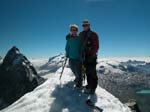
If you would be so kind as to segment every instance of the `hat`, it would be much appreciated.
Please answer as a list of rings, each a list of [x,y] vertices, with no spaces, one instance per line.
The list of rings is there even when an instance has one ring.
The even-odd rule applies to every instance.
[[[79,27],[75,24],[71,24],[69,27],[70,29],[75,28],[78,30]]]

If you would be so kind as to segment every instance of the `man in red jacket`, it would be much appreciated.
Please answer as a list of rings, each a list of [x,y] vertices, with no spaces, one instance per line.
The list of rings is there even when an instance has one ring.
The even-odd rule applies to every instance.
[[[94,94],[97,87],[98,81],[97,73],[96,70],[97,58],[97,54],[99,47],[99,39],[97,33],[93,32],[90,28],[90,24],[88,20],[84,20],[82,24],[83,28],[83,30],[84,31],[80,32],[80,37],[82,38],[83,46],[82,52],[83,54],[83,63],[86,69],[87,82],[87,86],[86,87],[85,92],[90,94]]]

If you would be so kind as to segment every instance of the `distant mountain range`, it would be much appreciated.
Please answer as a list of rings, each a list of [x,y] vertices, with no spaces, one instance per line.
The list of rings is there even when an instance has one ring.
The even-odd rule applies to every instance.
[[[116,74],[120,74],[121,76],[121,74],[132,73],[144,74],[146,75],[150,74],[150,59],[145,61],[141,60],[135,60],[135,59],[133,60],[129,58],[128,60],[120,59],[116,60],[118,59],[98,59],[97,66],[97,73],[100,75]],[[40,68],[42,70],[49,70],[49,73],[51,70],[51,72],[55,71],[60,67],[61,67],[65,59],[65,56],[63,54],[59,54],[53,57],[49,58],[48,62],[47,62],[38,68]],[[69,68],[68,64],[67,65]]]

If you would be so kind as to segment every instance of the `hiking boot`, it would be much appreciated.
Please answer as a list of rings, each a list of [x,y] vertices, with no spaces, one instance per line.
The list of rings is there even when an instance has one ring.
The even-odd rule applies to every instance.
[[[74,81],[76,84],[78,82],[77,78],[75,78]]]
[[[76,88],[81,89],[82,87],[82,83],[77,83],[75,86]]]
[[[91,86],[87,85],[86,84],[85,89],[90,89],[90,87]]]

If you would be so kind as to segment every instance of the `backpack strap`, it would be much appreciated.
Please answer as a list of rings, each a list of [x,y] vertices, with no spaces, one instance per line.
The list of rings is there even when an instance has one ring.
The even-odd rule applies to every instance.
[[[85,59],[85,51],[84,53],[86,45],[92,33],[92,31],[88,31],[83,44],[81,49],[82,59],[83,57],[82,61],[86,60]]]
[[[87,43],[92,33],[90,30],[89,33],[88,31],[86,36],[82,47],[83,47],[83,51],[84,50]]]
[[[66,35],[66,39],[67,41],[70,37],[71,39],[71,34],[70,33]]]

